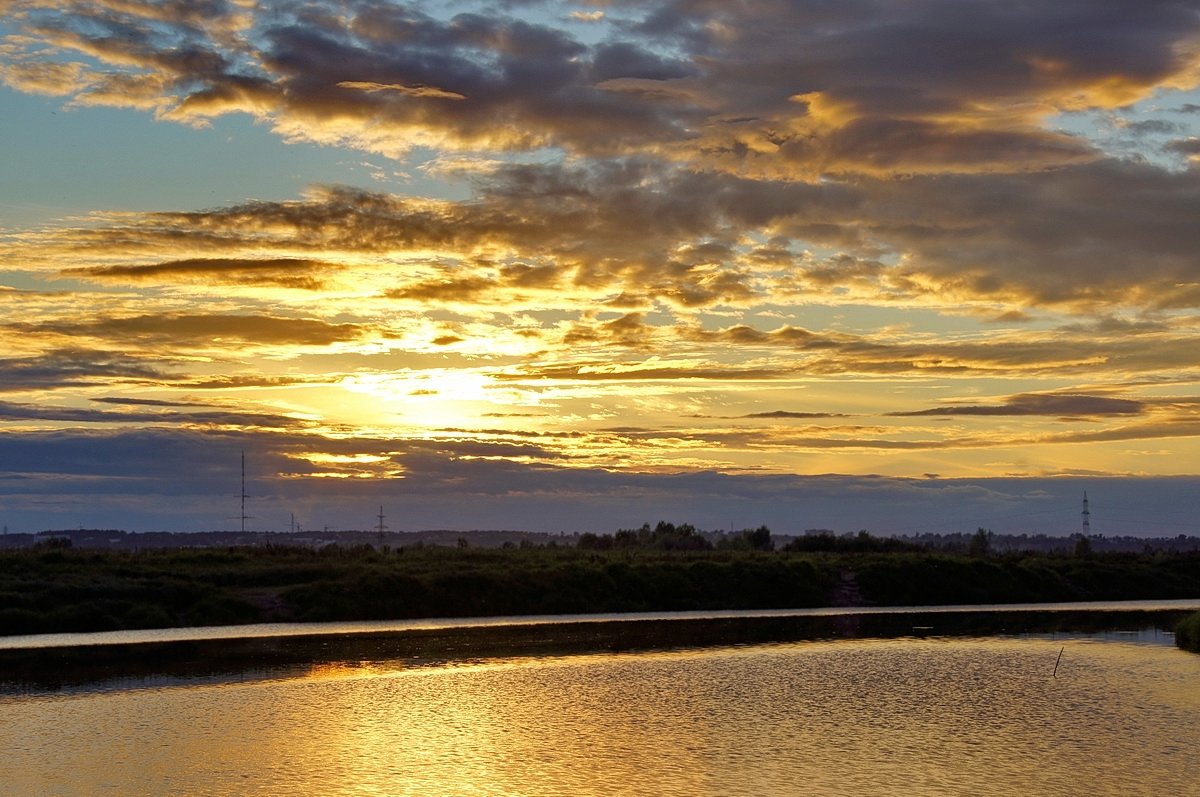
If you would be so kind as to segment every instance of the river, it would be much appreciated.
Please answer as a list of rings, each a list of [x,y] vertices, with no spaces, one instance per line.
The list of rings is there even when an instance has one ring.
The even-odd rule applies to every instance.
[[[325,656],[275,667],[154,673],[68,682],[67,688],[30,687],[0,691],[0,781],[5,795],[546,795],[1088,795],[1200,795],[1195,773],[1200,740],[1200,657],[1172,647],[1169,635],[1146,628],[1141,634],[1042,632],[995,636],[920,636],[918,632],[897,638],[835,638],[621,650],[590,644],[567,653],[540,647],[530,656],[505,646],[426,655]],[[560,626],[547,622],[538,639],[551,638]]]

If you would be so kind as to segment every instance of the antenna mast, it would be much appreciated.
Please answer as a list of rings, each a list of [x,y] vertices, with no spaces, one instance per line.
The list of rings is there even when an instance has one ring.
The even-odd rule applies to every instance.
[[[382,504],[379,509],[377,531],[378,537],[380,544],[382,544],[386,527],[384,523],[385,516],[383,512]]]
[[[1085,490],[1083,496],[1081,518],[1082,516],[1082,534],[1085,536],[1090,536],[1090,515],[1088,498]]]
[[[243,534],[246,530],[246,520],[251,517],[246,514],[246,500],[248,496],[246,492],[245,473],[245,453],[242,449],[241,456],[241,486],[240,499],[241,503],[240,520],[240,528]]]

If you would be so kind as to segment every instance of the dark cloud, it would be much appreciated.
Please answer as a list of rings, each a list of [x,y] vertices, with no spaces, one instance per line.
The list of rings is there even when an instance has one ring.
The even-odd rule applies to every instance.
[[[49,351],[39,355],[0,359],[0,392],[22,392],[39,389],[74,387],[117,382],[167,382],[178,379],[178,375],[164,367],[164,363],[144,356],[108,351],[79,348],[68,348]]]
[[[180,260],[146,265],[114,266],[64,269],[63,275],[96,281],[134,284],[145,283],[183,283],[251,285],[259,285],[316,290],[323,288],[326,284],[321,275],[326,272],[341,270],[344,266],[318,260],[285,258],[255,259],[214,259]]]
[[[78,101],[154,108],[164,117],[194,122],[235,111],[270,120],[282,135],[396,153],[421,142],[481,149],[537,149],[555,145],[578,153],[669,152],[674,145],[705,153],[707,162],[736,171],[789,173],[1025,170],[1078,161],[1096,153],[1079,139],[1040,128],[1041,119],[1062,108],[1117,107],[1149,94],[1154,86],[1188,74],[1188,50],[1200,27],[1191,3],[1165,2],[1093,4],[1084,0],[1018,7],[996,0],[965,5],[949,0],[909,3],[784,3],[771,0],[732,4],[687,0],[623,3],[623,18],[592,44],[530,18],[463,12],[447,19],[426,14],[416,5],[357,0],[345,3],[272,6],[257,10],[248,29],[238,23],[242,9],[211,2],[202,13],[167,13],[144,4],[102,3],[85,7],[33,2],[20,24],[29,41],[10,83],[38,91],[34,73],[49,49],[84,52],[101,62],[81,74],[52,80],[56,93],[74,93]]]
[[[605,161],[586,166],[560,164],[506,166],[478,180],[476,197],[459,203],[427,202],[346,188],[318,189],[304,202],[264,202],[194,213],[156,213],[128,219],[123,225],[59,231],[14,252],[38,257],[112,256],[114,246],[122,251],[170,251],[174,246],[207,246],[230,250],[305,249],[370,256],[378,262],[392,251],[441,250],[454,254],[413,267],[389,265],[397,283],[384,296],[424,304],[535,302],[587,293],[633,310],[660,302],[682,311],[732,305],[739,308],[772,298],[828,296],[830,291],[852,291],[871,302],[904,302],[919,297],[1043,306],[1091,313],[1124,306],[1158,309],[1188,308],[1200,304],[1200,228],[1192,210],[1200,203],[1200,170],[1170,172],[1148,163],[1104,161],[1038,173],[913,178],[813,184],[751,180],[713,173],[695,173],[644,161]],[[740,244],[750,234],[772,233],[772,262],[764,270],[761,249]],[[320,281],[320,274],[298,265],[291,275],[267,279]],[[521,263],[480,261],[475,255],[498,249]],[[121,275],[152,273],[160,266],[117,267]],[[804,255],[812,247],[841,252],[819,260]]]
[[[48,421],[77,423],[201,425],[276,428],[290,428],[303,426],[303,422],[281,415],[258,413],[241,410],[213,410],[184,412],[174,411],[105,411],[83,408],[49,406],[44,404],[34,405],[0,401],[0,421]],[[160,406],[157,402],[144,406]]]
[[[140,406],[173,408],[199,406],[207,406],[197,402],[133,398],[113,396],[107,397],[95,397],[88,399],[92,402],[125,406]]]
[[[1200,137],[1190,137],[1190,138],[1174,140],[1165,145],[1165,149],[1170,152],[1191,157],[1196,156],[1200,156]]]
[[[1197,297],[1179,288],[1200,281],[1200,263],[1193,255],[1200,243],[1200,227],[1188,221],[1200,198],[1200,171],[1170,173],[1144,163],[1110,161],[1046,173],[1022,175],[913,180],[877,187],[865,217],[878,220],[878,243],[908,255],[911,263],[896,270],[891,278],[899,289],[1002,299],[1036,305],[1097,306],[1122,304],[1167,307],[1191,306]]]
[[[1007,398],[1002,405],[954,405],[910,412],[890,413],[896,416],[942,416],[961,415],[1006,416],[1039,415],[1077,417],[1142,414],[1145,410],[1145,403],[1136,400],[1094,395],[1070,394],[1022,394]]]
[[[288,387],[302,385],[325,384],[336,381],[339,377],[330,375],[292,377],[288,376],[283,377],[256,375],[232,375],[234,376],[199,377],[178,381],[177,386],[181,388],[201,390],[213,390]]]
[[[711,415],[697,414],[688,417],[701,419],[737,420],[742,419],[793,420],[808,420],[850,417],[843,413],[807,412],[780,410],[773,410],[733,416],[727,415]]]
[[[793,411],[776,410],[772,411],[752,413],[739,417],[754,419],[752,418],[773,419],[807,419],[826,418],[847,417],[843,414],[831,413],[797,412]]]
[[[808,527],[850,532],[971,531],[983,525],[999,532],[1068,533],[1077,530],[1079,499],[1085,489],[1093,499],[1093,524],[1107,533],[1154,534],[1173,521],[1161,508],[1187,505],[1196,488],[1196,478],[1072,478],[908,479],[867,476],[744,474],[701,471],[659,473],[579,468],[462,457],[454,442],[388,440],[368,437],[322,443],[319,450],[347,455],[402,451],[405,479],[301,479],[297,475],[317,471],[295,456],[312,449],[313,438],[303,435],[143,429],[0,434],[0,461],[10,465],[0,476],[8,523],[15,531],[78,526],[147,529],[196,530],[237,527],[241,453],[246,452],[249,526],[256,529],[284,529],[293,513],[309,528],[370,528],[382,503],[394,529],[449,528],[504,528],[611,531],[665,518],[709,528],[766,523],[777,533],[800,533]],[[1104,511],[1109,505],[1130,509],[1126,516]]]
[[[1177,417],[1172,419],[1151,421],[1111,427],[1098,430],[1083,431],[1047,436],[1041,439],[1041,443],[1060,443],[1081,444],[1102,442],[1141,440],[1169,440],[1173,438],[1191,438],[1200,436],[1200,422],[1193,417]]]
[[[670,59],[629,41],[601,42],[593,50],[588,80],[594,84],[621,78],[632,78],[650,81],[665,81],[690,77],[699,74],[699,68],[688,60]]]
[[[1135,136],[1158,135],[1167,135],[1178,132],[1183,128],[1177,123],[1156,119],[1124,123],[1121,127],[1122,130]]]
[[[82,322],[61,321],[36,324],[10,322],[7,329],[24,334],[47,334],[90,337],[113,341],[135,341],[148,345],[166,344],[199,348],[232,343],[269,346],[283,344],[310,346],[322,346],[359,339],[365,331],[354,324],[332,324],[317,320],[245,315],[164,314],[106,318]]]

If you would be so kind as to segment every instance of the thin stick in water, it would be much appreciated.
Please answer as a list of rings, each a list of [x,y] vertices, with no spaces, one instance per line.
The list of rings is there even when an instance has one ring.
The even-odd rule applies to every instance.
[[[1065,652],[1065,645],[1060,651],[1054,668],[1053,677],[1057,678],[1057,672],[1062,656],[1064,650]]]

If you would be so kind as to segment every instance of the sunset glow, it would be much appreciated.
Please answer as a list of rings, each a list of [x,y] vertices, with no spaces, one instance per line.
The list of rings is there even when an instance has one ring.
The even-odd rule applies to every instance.
[[[1083,488],[1093,495],[1093,529],[1112,534],[1196,534],[1200,456],[1200,10],[1197,2],[1055,3],[951,2],[605,2],[492,4],[364,1],[294,3],[0,0],[0,523],[21,532],[74,526],[191,530],[229,527],[245,450],[257,527],[370,528],[382,503],[393,527],[604,531],[668,517],[704,528],[766,524],[783,534],[807,528],[1074,533]]]

